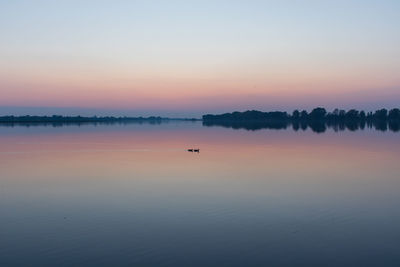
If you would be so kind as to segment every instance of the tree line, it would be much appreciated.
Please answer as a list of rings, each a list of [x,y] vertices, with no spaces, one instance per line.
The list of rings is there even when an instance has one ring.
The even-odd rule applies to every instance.
[[[290,114],[286,112],[279,111],[265,112],[254,110],[242,112],[235,112],[216,115],[208,114],[202,116],[203,120],[289,120],[287,119],[296,120],[366,120],[400,120],[400,109],[396,108],[389,110],[384,108],[371,112],[359,111],[355,109],[343,110],[336,109],[331,112],[327,112],[325,108],[319,107],[315,108],[309,113],[305,110],[299,111],[300,110],[295,110]]]
[[[203,116],[203,125],[208,126],[212,126],[216,125],[234,128],[242,128],[250,130],[254,130],[266,128],[269,129],[285,129],[291,125],[294,130],[305,130],[309,128],[316,132],[323,132],[328,128],[332,128],[336,131],[348,129],[349,130],[355,130],[367,128],[374,128],[378,130],[385,131],[388,129],[396,132],[400,130],[400,109],[396,108],[389,110],[385,109],[381,109],[371,112],[360,111],[355,109],[345,110],[336,109],[331,112],[327,112],[325,108],[317,107],[310,112],[295,110],[290,114],[282,111],[264,112],[254,110],[242,112],[235,112],[216,115],[208,114]]]
[[[303,119],[310,120],[400,120],[400,109],[396,108],[389,110],[385,109],[385,108],[377,110],[374,112],[366,112],[362,110],[351,109],[347,111],[343,110],[335,109],[331,112],[327,112],[325,108],[318,107],[314,109],[308,114],[306,110],[301,111],[295,110],[290,117],[294,120],[299,120]]]
[[[116,117],[110,116],[100,117],[94,116],[90,117],[76,116],[63,116],[59,115],[47,116],[33,116],[27,115],[25,116],[0,116],[0,123],[76,123],[99,122],[115,122],[138,121],[155,121],[168,120],[168,118],[157,117],[153,116],[149,117]]]

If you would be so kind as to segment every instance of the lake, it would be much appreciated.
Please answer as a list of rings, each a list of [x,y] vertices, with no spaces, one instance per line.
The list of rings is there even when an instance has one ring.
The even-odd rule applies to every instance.
[[[206,127],[200,122],[171,121],[163,123],[97,124],[75,125],[28,125],[0,126],[0,266],[400,266],[400,133],[373,129],[315,132],[311,130],[273,129],[248,130],[227,128],[218,126]],[[199,148],[201,153],[187,152],[187,148]]]

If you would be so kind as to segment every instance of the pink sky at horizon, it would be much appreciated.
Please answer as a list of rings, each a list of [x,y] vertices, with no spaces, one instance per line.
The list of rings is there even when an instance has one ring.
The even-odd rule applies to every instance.
[[[276,109],[289,110],[319,106],[346,108],[359,108],[396,107],[400,101],[400,52],[399,16],[400,6],[396,1],[362,1],[298,4],[284,1],[267,3],[256,1],[249,3],[244,1],[215,3],[211,1],[195,2],[190,5],[180,1],[162,2],[117,2],[112,9],[105,3],[61,2],[60,7],[46,1],[39,5],[34,5],[28,1],[18,1],[0,5],[4,15],[0,20],[1,43],[0,48],[0,107],[41,107],[141,111],[151,112],[170,111],[178,115],[249,109]]]

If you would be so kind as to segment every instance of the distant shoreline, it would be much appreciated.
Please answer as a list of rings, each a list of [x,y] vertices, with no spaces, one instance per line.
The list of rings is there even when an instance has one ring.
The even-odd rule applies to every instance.
[[[309,114],[306,110],[301,111],[295,110],[290,114],[286,112],[279,111],[265,112],[253,110],[220,114],[215,115],[211,114],[203,115],[202,119],[194,118],[170,118],[157,116],[143,117],[119,117],[107,116],[103,117],[65,116],[56,115],[50,116],[34,116],[30,115],[22,116],[0,116],[0,124],[5,126],[17,124],[22,125],[39,125],[50,124],[57,126],[67,124],[83,125],[84,124],[118,124],[139,123],[160,124],[164,122],[177,121],[202,121],[203,126],[219,126],[236,129],[256,130],[263,129],[286,129],[291,126],[296,131],[310,129],[315,132],[324,132],[327,128],[331,128],[337,131],[341,131],[345,129],[352,131],[367,128],[372,128],[382,131],[390,130],[394,132],[400,132],[400,109],[395,108],[390,110],[384,109],[380,109],[373,112],[367,112],[351,109],[347,111],[336,109],[331,112],[327,112],[324,108],[319,107],[314,109]]]
[[[151,122],[174,121],[196,121],[202,119],[190,118],[168,118],[152,116],[150,117],[109,117],[111,116],[102,117],[92,116],[94,117],[74,116],[61,116],[57,115],[47,116],[37,116],[27,115],[25,116],[0,116],[0,123],[4,124],[17,123],[96,123],[131,122]]]
[[[204,126],[219,126],[237,129],[257,130],[260,129],[285,129],[290,126],[296,131],[310,128],[315,132],[323,132],[328,128],[332,128],[336,131],[347,129],[351,131],[367,128],[375,128],[376,130],[385,131],[388,129],[394,132],[400,131],[400,109],[395,108],[390,110],[380,109],[373,112],[366,112],[353,109],[347,111],[336,109],[332,112],[328,112],[323,108],[319,107],[314,109],[309,114],[306,110],[300,111],[296,110],[291,114],[279,111],[265,112],[254,110],[242,112],[235,112],[216,115],[208,114],[202,117]]]
[[[274,111],[264,112],[256,110],[249,110],[242,112],[234,111],[236,112],[213,115],[215,114],[202,115],[203,120],[225,120],[238,121],[242,120],[251,121],[266,121],[303,120],[378,120],[400,120],[400,109],[396,108],[389,110],[384,108],[376,110],[375,112],[366,112],[362,110],[350,109],[349,111],[336,109],[331,112],[327,112],[325,108],[319,107],[315,108],[309,113],[305,110],[299,111],[300,110],[295,110],[290,114],[284,111]]]

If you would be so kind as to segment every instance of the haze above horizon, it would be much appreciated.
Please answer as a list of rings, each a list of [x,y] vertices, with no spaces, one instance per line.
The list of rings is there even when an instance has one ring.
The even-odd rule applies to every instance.
[[[237,110],[255,109],[262,110],[290,110],[323,106],[327,108],[355,108],[369,110],[398,107],[400,100],[400,1],[357,1],[346,1],[111,1],[13,1],[0,3],[0,112],[19,115],[29,112],[35,114],[123,115],[132,116],[165,115],[175,117],[190,117],[208,113],[219,113]]]

